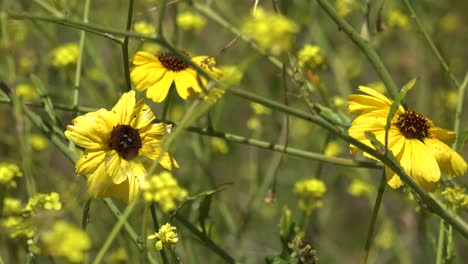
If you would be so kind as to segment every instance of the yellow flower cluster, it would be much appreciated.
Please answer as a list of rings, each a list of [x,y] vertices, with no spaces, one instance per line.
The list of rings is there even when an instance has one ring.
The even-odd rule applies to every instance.
[[[408,29],[410,25],[409,21],[409,17],[406,14],[399,10],[393,10],[389,13],[388,18],[388,22],[389,26],[397,28],[406,29]]]
[[[91,242],[87,234],[80,229],[64,221],[57,221],[52,227],[52,228],[41,233],[40,239],[43,244],[42,248],[47,254],[55,257],[62,258],[72,263],[79,263],[85,261],[86,251],[91,247]]]
[[[275,55],[277,55],[289,51],[292,47],[294,35],[298,32],[299,28],[293,21],[282,15],[268,12],[260,8],[258,8],[255,13],[245,22],[244,27],[245,33],[256,42],[259,47],[270,52]]]
[[[48,143],[47,139],[43,136],[39,134],[31,134],[29,138],[29,142],[33,150],[40,151],[41,151],[47,148],[48,144]]]
[[[166,225],[161,226],[159,230],[155,233],[152,235],[148,236],[149,240],[157,238],[158,240],[155,244],[156,249],[158,250],[162,250],[164,246],[168,246],[176,244],[178,241],[178,237],[176,231],[176,227],[172,226],[168,223],[164,224]]]
[[[12,180],[16,177],[22,177],[23,175],[19,168],[16,164],[3,162],[1,163],[0,164],[0,185],[6,185],[4,186],[15,188],[17,183]]]
[[[466,194],[465,193],[465,189],[459,186],[454,186],[456,187],[448,187],[443,191],[440,193],[444,196],[448,203],[449,203],[455,208],[468,208],[468,195]]]
[[[229,152],[229,148],[225,140],[221,138],[211,138],[210,140],[210,144],[213,150],[221,154],[226,154]]]
[[[27,84],[18,84],[16,87],[16,95],[20,98],[26,101],[33,101],[39,99],[39,95],[37,94],[35,90],[31,85]]]
[[[75,43],[66,43],[54,49],[50,52],[51,62],[52,65],[57,68],[64,68],[71,65],[75,64],[77,60],[79,52],[79,46]]]
[[[322,207],[322,202],[321,200],[326,191],[326,187],[323,181],[313,178],[310,179],[306,179],[296,182],[294,186],[293,191],[299,198],[299,208],[307,212],[309,212],[316,208]]]
[[[248,128],[253,131],[256,131],[261,129],[261,121],[260,116],[266,115],[270,115],[272,111],[271,110],[271,109],[257,103],[251,102],[249,107],[253,110],[254,114],[254,115],[247,120],[247,128]]]
[[[347,191],[348,191],[349,194],[356,197],[363,196],[371,194],[374,190],[373,185],[370,184],[364,181],[356,179],[354,179],[348,187]]]
[[[177,20],[177,24],[182,30],[189,31],[193,30],[194,31],[199,31],[205,27],[206,23],[206,19],[203,17],[197,14],[192,12],[187,11],[179,14],[178,13]]]
[[[298,59],[298,63],[300,67],[305,67],[313,69],[317,68],[323,64],[324,62],[324,56],[319,46],[311,45],[307,44],[309,45],[306,45],[299,51],[297,55]]]
[[[143,192],[143,196],[146,201],[151,202],[157,202],[163,211],[168,212],[173,210],[176,208],[177,202],[183,201],[187,197],[188,193],[187,191],[179,186],[177,181],[170,173],[165,171],[159,174],[144,180],[141,185],[141,189]]]
[[[40,208],[48,210],[60,210],[62,206],[59,194],[55,192],[51,192],[50,194],[39,193],[34,196],[30,198],[25,208],[26,210],[31,211]]]
[[[144,21],[138,21],[140,22],[135,22],[134,26],[134,30],[138,33],[139,33],[143,35],[147,35],[149,36],[154,35],[156,31],[155,26]]]
[[[340,154],[341,153],[343,149],[341,145],[336,141],[332,141],[327,144],[327,145],[324,152],[324,155],[328,157],[334,157]]]
[[[223,75],[220,79],[219,81],[225,85],[227,87],[234,86],[240,84],[241,81],[243,77],[243,73],[237,66],[231,65],[227,65],[225,66],[221,66],[218,68],[222,71]]]
[[[357,8],[359,5],[356,1],[352,0],[337,0],[335,4],[335,7],[337,12],[340,16],[345,17],[349,15],[353,10],[357,9]]]

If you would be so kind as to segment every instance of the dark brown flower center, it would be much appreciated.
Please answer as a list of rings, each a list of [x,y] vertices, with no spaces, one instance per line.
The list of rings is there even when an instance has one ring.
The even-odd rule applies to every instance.
[[[429,131],[430,127],[429,120],[423,115],[419,114],[412,110],[411,111],[407,111],[400,115],[399,116],[397,121],[395,124],[403,135],[406,137],[404,138],[422,140],[430,135]]]
[[[118,125],[113,128],[109,142],[109,147],[118,152],[119,156],[127,160],[133,159],[134,157],[138,156],[138,152],[142,145],[142,141],[139,134],[138,130],[128,125]]]
[[[162,63],[165,68],[172,71],[180,71],[185,69],[189,66],[183,60],[174,54],[170,52],[164,52],[162,53],[161,53],[157,56],[158,60]],[[182,51],[185,55],[189,56],[187,52]]]

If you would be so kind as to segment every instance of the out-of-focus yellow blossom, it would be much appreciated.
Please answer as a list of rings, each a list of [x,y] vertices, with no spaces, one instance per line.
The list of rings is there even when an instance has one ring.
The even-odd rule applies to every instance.
[[[299,198],[299,208],[305,211],[309,212],[316,208],[322,207],[322,202],[321,200],[326,191],[326,187],[323,181],[318,179],[312,178],[308,179],[301,180],[296,182],[294,186],[293,191]]]
[[[213,149],[215,151],[222,154],[226,154],[229,152],[229,148],[225,140],[220,138],[211,138],[210,141],[211,146]]]
[[[1,162],[0,165],[0,185],[6,185],[4,186],[15,188],[17,183],[12,180],[16,177],[22,177],[23,175],[19,168],[16,164],[11,163]]]
[[[3,35],[8,36],[5,38],[0,39],[0,53],[6,52],[5,53],[11,52],[9,51],[13,49],[14,49],[26,39],[27,33],[27,27],[23,21],[15,20],[7,20],[6,23],[6,31]]]
[[[457,28],[457,27],[460,23],[460,17],[457,15],[452,13],[448,13],[440,19],[439,23],[440,23],[442,30],[448,33],[454,32]]]
[[[277,55],[290,50],[292,47],[293,39],[299,28],[293,21],[282,15],[265,11],[261,8],[257,8],[256,13],[251,16],[244,24],[245,34],[254,40],[260,48],[270,51],[272,54]]]
[[[208,92],[207,92],[203,98],[204,100],[205,101],[210,104],[216,104],[223,96],[225,92],[224,89],[214,87]]]
[[[386,90],[386,88],[383,82],[377,81],[379,82],[376,82],[370,83],[366,86],[369,87],[382,94],[384,94]]]
[[[267,115],[271,114],[272,110],[269,108],[257,103],[251,102],[250,105],[251,108],[256,115]]]
[[[164,172],[146,179],[145,179],[141,185],[141,189],[143,192],[143,196],[146,201],[151,202],[157,202],[163,211],[168,212],[173,210],[176,208],[177,202],[183,201],[187,197],[188,193],[186,189],[180,187],[176,179],[168,172],[164,171]]]
[[[324,56],[319,46],[311,45],[307,44],[299,51],[297,55],[298,59],[298,63],[300,67],[307,67],[313,69],[314,69],[320,66],[324,63]]]
[[[39,193],[34,196],[30,198],[25,208],[26,210],[30,211],[34,210],[38,208],[42,208],[48,210],[60,210],[62,206],[59,194],[55,192],[52,192],[48,194],[43,193]]]
[[[392,245],[392,244],[395,239],[395,235],[389,224],[384,224],[380,232],[376,235],[375,242],[376,246],[382,249],[389,249]]]
[[[204,17],[192,12],[187,11],[179,14],[178,13],[177,20],[177,24],[182,30],[189,31],[193,30],[195,31],[199,31],[204,28],[206,24],[206,20]]]
[[[468,208],[468,196],[465,192],[465,188],[463,188],[459,186],[454,186],[456,187],[448,187],[441,193],[445,198],[453,207],[458,208]]]
[[[364,181],[356,179],[354,179],[348,187],[348,189],[347,190],[350,195],[357,197],[362,196],[369,195],[373,193],[373,185],[370,184]]]
[[[37,151],[41,151],[47,148],[48,144],[48,142],[46,138],[40,134],[31,134],[29,138],[29,142],[33,150]]]
[[[296,139],[301,140],[310,135],[311,131],[311,127],[309,123],[303,120],[297,119],[292,119],[291,122],[291,131],[294,131],[291,136]]]
[[[451,109],[455,109],[458,104],[458,92],[454,90],[449,90],[448,92],[444,92],[443,96],[445,97],[445,102],[447,107]]]
[[[121,247],[116,250],[108,254],[104,261],[109,264],[120,263],[128,263],[128,258],[129,260],[128,254],[125,248],[123,247]]]
[[[21,98],[26,101],[33,101],[39,99],[39,95],[37,94],[35,90],[31,85],[27,84],[18,84],[16,87],[16,92],[17,96]]]
[[[3,210],[2,214],[4,215],[8,215],[19,214],[22,210],[22,205],[20,200],[15,198],[5,197],[5,198],[3,201]]]
[[[332,101],[335,107],[339,108],[343,108],[341,107],[345,106],[345,102],[346,103],[344,99],[343,98],[338,96],[334,96],[332,99]]]
[[[155,233],[152,235],[148,236],[148,240],[154,239],[158,239],[158,240],[155,245],[156,249],[158,250],[162,250],[164,245],[165,246],[169,246],[174,245],[178,242],[178,237],[176,231],[176,227],[172,226],[168,223],[164,224],[166,225],[161,226],[159,230]]]
[[[0,226],[8,232],[10,238],[14,239],[17,238],[24,238],[28,239],[33,237],[36,231],[36,230],[31,221],[30,217],[27,217],[19,215],[11,215],[13,216],[8,216],[0,220]]]
[[[149,35],[147,36],[154,35],[156,31],[155,26],[144,21],[137,21],[139,22],[135,22],[134,27],[135,32],[139,33],[143,35]]]
[[[52,65],[57,68],[63,68],[76,63],[79,53],[79,46],[75,43],[66,43],[54,49],[50,52],[51,60]]]
[[[388,23],[390,27],[392,27],[404,29],[408,29],[410,25],[409,18],[406,14],[399,10],[393,10],[389,13],[388,18]]]
[[[91,242],[86,232],[64,221],[59,221],[53,224],[51,229],[43,232],[40,237],[40,241],[42,242],[44,247],[41,247],[47,254],[56,257],[65,259],[70,262],[77,263],[84,261],[86,255],[86,251],[91,247]]]
[[[228,65],[224,66],[220,66],[219,69],[223,72],[223,76],[221,77],[219,81],[227,87],[238,85],[241,81],[243,77],[243,73],[237,66],[231,65]]]
[[[18,59],[18,72],[23,73],[30,73],[34,71],[34,68],[37,64],[37,56],[34,50],[30,49],[32,50],[26,50],[22,52],[21,53]]]
[[[141,48],[141,51],[147,52],[153,54],[157,54],[161,51],[161,47],[158,45],[154,43],[150,42],[144,42]]]
[[[253,131],[255,131],[261,129],[261,122],[257,115],[252,117],[250,117],[247,121],[247,128]]]
[[[356,1],[352,0],[337,0],[335,4],[335,8],[337,12],[340,16],[345,17],[349,15],[353,10],[355,10],[358,5],[358,4]]]
[[[343,149],[341,145],[337,142],[335,141],[333,141],[328,143],[326,148],[324,152],[324,156],[325,155],[329,157],[334,157],[341,153]]]

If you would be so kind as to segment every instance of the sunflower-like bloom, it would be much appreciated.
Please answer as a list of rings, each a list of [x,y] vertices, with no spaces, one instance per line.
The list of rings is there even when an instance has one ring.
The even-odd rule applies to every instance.
[[[447,145],[453,143],[455,139],[455,133],[451,131],[434,126],[433,122],[426,117],[412,110],[405,110],[400,104],[391,122],[388,134],[388,146],[406,173],[427,191],[432,192],[437,188],[441,175],[441,169],[454,176],[461,176],[466,172],[467,164],[461,156]],[[368,87],[360,86],[359,90],[366,94],[354,95],[349,95],[348,113],[358,115],[353,121],[349,131],[349,135],[370,147],[374,148],[365,135],[366,130],[372,132],[381,143],[385,143],[385,126],[392,102],[383,95]],[[389,186],[395,189],[403,185],[401,179],[390,168],[384,167]],[[351,152],[355,153],[359,150],[356,146],[350,145]],[[364,153],[367,157],[373,158],[370,154]]]
[[[140,51],[135,54],[133,61],[133,66],[130,73],[131,79],[137,91],[141,91],[146,90],[146,97],[157,103],[164,101],[173,82],[179,95],[184,100],[202,93],[207,83],[206,78],[198,75],[196,71],[192,68],[180,58],[171,52],[164,52],[160,53],[156,56],[148,52]],[[222,71],[215,67],[216,62],[214,58],[206,56],[197,56],[190,59],[205,70],[215,78],[222,77]]]
[[[165,124],[152,124],[155,117],[151,110],[142,99],[135,103],[135,92],[131,91],[122,95],[119,101],[110,111],[103,109],[80,116],[73,120],[72,125],[67,126],[65,133],[66,137],[77,145],[85,149],[85,153],[75,165],[77,175],[88,175],[87,182],[89,192],[95,197],[114,197],[128,203],[134,199],[138,193],[142,181],[147,173],[140,159],[144,156],[153,160],[160,158],[159,162],[162,167],[171,170],[179,167],[177,163],[167,152],[161,154],[161,142],[168,129]]]

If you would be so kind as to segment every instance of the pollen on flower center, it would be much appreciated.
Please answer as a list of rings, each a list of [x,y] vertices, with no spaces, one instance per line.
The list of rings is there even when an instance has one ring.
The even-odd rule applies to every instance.
[[[412,110],[411,111],[407,111],[400,115],[399,116],[397,121],[395,124],[404,136],[409,139],[416,139],[421,140],[429,136],[430,125],[427,118],[423,115],[422,115]]]
[[[158,59],[163,65],[166,69],[174,71],[180,71],[185,69],[189,66],[183,60],[174,54],[170,52],[162,52],[164,53],[160,53],[157,57]],[[187,52],[183,52],[184,54],[188,56]]]
[[[118,125],[113,128],[109,142],[109,147],[118,152],[119,156],[127,160],[133,159],[134,157],[138,156],[138,152],[142,145],[142,141],[139,134],[138,130],[128,125]]]

